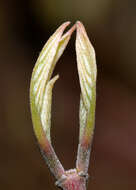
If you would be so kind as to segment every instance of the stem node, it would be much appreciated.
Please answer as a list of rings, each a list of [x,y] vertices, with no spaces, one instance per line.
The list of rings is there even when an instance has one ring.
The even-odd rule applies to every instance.
[[[64,176],[63,174],[62,177],[54,184],[58,185],[56,186],[62,189],[63,190],[86,190],[86,185],[88,177],[88,174],[86,174],[82,172],[80,172],[78,173],[76,169],[73,169],[66,171]]]

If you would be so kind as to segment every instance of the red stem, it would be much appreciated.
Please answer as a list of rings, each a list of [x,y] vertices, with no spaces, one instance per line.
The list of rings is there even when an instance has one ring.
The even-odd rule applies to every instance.
[[[61,179],[57,181],[56,185],[59,187],[60,187],[64,190],[86,190],[86,182],[87,178],[85,176],[81,176],[78,174],[76,169],[67,171],[66,172],[64,176],[63,175]]]

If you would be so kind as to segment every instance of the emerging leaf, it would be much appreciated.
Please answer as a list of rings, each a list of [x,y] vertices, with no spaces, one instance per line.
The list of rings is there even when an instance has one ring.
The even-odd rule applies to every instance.
[[[52,79],[50,79],[53,71],[55,67],[56,63],[62,54],[66,47],[73,31],[74,31],[75,27],[74,25],[67,33],[62,36],[63,33],[65,29],[70,23],[71,22],[67,22],[63,24],[56,30],[56,31],[49,39],[43,48],[39,56],[35,66],[33,70],[31,81],[30,90],[30,99],[32,118],[34,130],[40,146],[45,155],[48,165],[53,172],[58,178],[57,173],[55,167],[63,171],[63,169],[59,162],[53,149],[51,145],[50,133],[51,121],[51,113],[52,93],[52,89],[55,82],[58,78],[60,76],[56,76]]]
[[[96,89],[96,75],[97,71],[96,66],[95,52],[93,47],[90,42],[84,27],[82,23],[81,22],[77,22],[77,27],[76,46],[77,62],[79,78],[80,80],[81,93],[80,102],[80,111],[79,115],[80,121],[80,130],[79,145],[78,150],[77,165],[77,169],[86,173],[88,169],[89,160],[90,154],[90,148],[94,129],[95,109]]]
[[[30,99],[32,116],[33,124],[35,133],[39,141],[42,134],[42,130],[43,128],[48,140],[50,141],[50,128],[51,120],[50,122],[51,117],[50,112],[51,114],[51,105],[52,89],[55,82],[58,78],[58,75],[52,79],[50,80],[53,71],[55,67],[56,63],[62,54],[65,49],[67,44],[74,29],[75,28],[71,28],[66,34],[62,36],[62,34],[64,30],[69,24],[69,22],[65,22],[67,23],[62,24],[57,30],[50,38],[45,45],[42,51],[41,52],[39,57],[33,70],[31,81],[30,92]]]

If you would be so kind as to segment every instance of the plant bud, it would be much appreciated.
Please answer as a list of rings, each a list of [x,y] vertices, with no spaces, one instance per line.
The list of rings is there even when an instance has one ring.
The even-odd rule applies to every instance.
[[[55,82],[58,78],[58,75],[51,79],[51,76],[57,62],[60,57],[65,49],[71,36],[71,35],[75,28],[75,26],[72,27],[66,34],[62,35],[65,29],[70,23],[71,22],[67,22],[63,24],[56,30],[56,31],[49,39],[43,48],[40,54],[33,70],[30,87],[30,102],[32,118],[34,130],[36,136],[42,152],[49,167],[55,176],[57,178],[61,176],[64,172],[64,170],[59,161],[51,145],[50,131],[51,125],[51,113],[52,93],[52,89]]]
[[[95,52],[93,47],[91,43],[90,42],[84,27],[82,23],[78,21],[76,25],[77,26],[76,47],[77,62],[78,70],[79,77],[81,90],[80,103],[79,120],[80,118],[80,133],[78,150],[77,163],[77,169],[86,173],[88,169],[90,154],[90,150],[92,138],[94,130],[95,110],[96,89],[96,75],[97,71],[96,66]]]

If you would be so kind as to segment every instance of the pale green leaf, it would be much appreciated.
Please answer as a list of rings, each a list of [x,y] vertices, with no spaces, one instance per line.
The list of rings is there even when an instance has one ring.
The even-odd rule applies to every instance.
[[[76,49],[77,61],[78,71],[80,83],[81,90],[80,103],[79,120],[80,118],[80,133],[78,150],[77,165],[77,169],[81,170],[82,171],[87,172],[88,166],[89,165],[90,149],[92,138],[94,130],[95,113],[96,89],[96,73],[97,75],[96,63],[95,52],[93,47],[88,37],[84,27],[82,23],[81,22],[77,22],[77,28],[76,45]]]
[[[52,91],[53,85],[57,79],[59,77],[58,76],[51,80],[50,79],[53,71],[55,67],[56,63],[62,54],[66,47],[72,33],[74,29],[74,27],[71,28],[67,33],[62,36],[64,30],[69,24],[69,22],[65,22],[67,23],[62,24],[57,30],[50,38],[45,45],[40,54],[33,70],[31,81],[30,92],[30,96],[31,108],[33,124],[36,136],[39,140],[41,137],[43,129],[44,131],[46,136],[49,141],[50,141],[50,136],[51,116],[51,111],[52,95]]]

